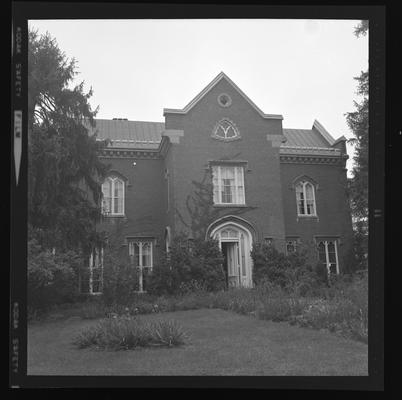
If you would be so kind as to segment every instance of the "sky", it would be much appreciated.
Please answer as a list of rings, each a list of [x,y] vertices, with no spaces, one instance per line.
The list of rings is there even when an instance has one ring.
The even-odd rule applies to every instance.
[[[353,20],[227,19],[161,19],[130,20],[31,20],[29,25],[41,34],[48,31],[68,58],[76,58],[78,74],[75,79],[75,83],[85,82],[84,87],[87,92],[91,86],[94,93],[90,100],[93,109],[100,105],[96,119],[126,118],[130,120],[164,122],[163,108],[183,108],[222,71],[266,114],[282,114],[284,128],[310,129],[316,118],[335,139],[343,135],[347,138],[354,137],[346,123],[345,113],[354,111],[354,100],[358,101],[356,76],[368,69],[368,35],[357,38],[354,34],[354,28],[360,21]],[[353,148],[348,144],[349,159],[347,165],[349,177],[352,164]]]

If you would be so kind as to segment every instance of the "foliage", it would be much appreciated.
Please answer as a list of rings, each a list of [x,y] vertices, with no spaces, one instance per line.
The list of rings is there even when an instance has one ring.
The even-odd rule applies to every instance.
[[[369,21],[367,20],[361,20],[359,24],[355,27],[355,30],[354,34],[358,37],[361,35],[366,36],[368,32],[369,26]]]
[[[96,136],[89,136],[86,125],[92,124],[96,111],[92,111],[89,100],[92,95],[92,88],[88,93],[84,93],[83,82],[71,89],[76,72],[76,60],[68,60],[49,33],[38,37],[38,33],[30,29],[28,51],[28,121],[28,221],[32,227],[43,231],[41,244],[46,248],[70,249],[83,250],[91,239],[97,240],[94,234],[94,225],[100,217],[99,201],[101,197],[101,188],[99,182],[108,168],[98,160],[98,152],[106,143],[96,141]]]
[[[157,297],[148,295],[134,295],[130,304],[115,304],[107,305],[100,299],[88,301],[81,307],[79,314],[82,318],[91,319],[107,317],[112,318],[131,318],[143,314],[159,313],[208,308],[217,308],[272,321],[287,321],[292,324],[318,329],[327,329],[357,340],[367,342],[368,336],[368,282],[367,275],[356,275],[332,277],[330,286],[324,285],[315,288],[313,292],[307,296],[301,294],[297,287],[292,290],[288,287],[284,288],[267,280],[260,282],[254,289],[236,288],[228,290],[209,292],[201,289],[194,292],[172,296],[166,295]]]
[[[81,305],[79,312],[81,318],[86,319],[95,319],[105,317],[106,313],[105,306],[103,302],[104,301],[88,301]]]
[[[191,285],[201,287],[207,291],[213,291],[222,289],[225,284],[225,278],[222,265],[223,261],[222,255],[216,241],[210,239],[205,241],[197,238],[191,246],[184,236],[179,236],[173,239],[169,254],[165,254],[159,266],[155,266],[148,283],[148,292],[159,295],[163,294],[176,295],[185,292]]]
[[[77,274],[79,266],[82,262],[80,255],[73,251],[55,252],[45,249],[40,245],[36,239],[31,239],[28,243],[28,268],[27,272],[28,284],[28,303],[32,311],[36,310],[49,308],[51,305],[64,303],[72,301],[78,297]]]
[[[288,255],[281,253],[271,245],[264,243],[255,243],[251,252],[254,267],[253,272],[254,283],[258,285],[263,282],[267,281],[280,286],[284,289],[292,291],[296,290],[302,294],[306,294],[312,290],[319,282],[321,278],[317,273],[317,270],[312,268],[308,263],[308,251],[304,248],[300,248],[295,252]]]
[[[121,248],[124,241],[123,226],[117,223],[114,230],[108,236],[107,243],[104,248],[103,269],[103,299],[106,305],[117,304],[130,304],[138,289],[138,271],[132,264],[127,250]]]
[[[284,287],[287,283],[285,271],[288,265],[285,255],[266,243],[254,243],[251,254],[253,261],[253,279],[256,284],[266,279],[271,282],[275,282]]]
[[[185,200],[186,212],[182,213],[179,209],[175,209],[176,214],[185,229],[187,229],[195,239],[202,241],[205,237],[207,228],[211,222],[222,216],[222,211],[215,207],[214,208],[213,193],[213,186],[211,182],[211,175],[212,171],[210,169],[204,171],[204,175],[200,181],[191,181],[192,189],[191,193],[187,195]],[[237,216],[258,208],[256,207],[249,206],[246,208],[234,208],[231,212],[231,214]],[[241,155],[241,153],[232,154],[230,158],[235,159]]]
[[[174,321],[161,321],[154,323],[146,323],[138,318],[127,316],[113,316],[104,319],[94,326],[88,328],[74,338],[73,342],[78,348],[95,347],[101,349],[126,350],[138,347],[153,346],[177,346],[183,344],[186,338],[186,334],[178,324]]]
[[[353,158],[354,162],[352,172],[353,175],[349,182],[349,188],[354,226],[354,252],[356,255],[356,269],[367,268],[368,238],[368,152],[369,130],[369,70],[361,72],[360,76],[354,78],[357,82],[357,95],[361,98],[360,102],[354,101],[355,111],[346,113],[346,121],[354,137],[347,141],[355,146],[355,150]],[[368,31],[368,21],[363,19],[355,29],[355,34],[357,37],[366,35]]]
[[[346,114],[347,123],[354,136],[348,142],[355,145],[355,153],[353,157],[354,164],[352,170],[353,176],[350,187],[352,199],[352,210],[355,217],[360,219],[367,218],[368,202],[368,153],[369,105],[368,95],[369,93],[369,78],[368,71],[362,72],[360,76],[355,78],[358,82],[358,89],[357,93],[362,99],[359,103],[354,100],[355,111]]]
[[[367,276],[359,276],[356,275],[345,278],[339,278],[331,287],[326,289],[324,297],[319,298],[315,298],[302,314],[293,320],[301,326],[306,326],[318,329],[328,329],[331,331],[340,333],[344,335],[367,343],[368,339],[368,281]]]

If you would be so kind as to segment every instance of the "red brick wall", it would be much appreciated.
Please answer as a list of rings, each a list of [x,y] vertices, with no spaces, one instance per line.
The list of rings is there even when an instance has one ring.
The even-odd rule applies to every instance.
[[[174,178],[172,184],[174,188],[176,207],[174,219],[175,232],[192,230],[191,223],[191,217],[192,213],[187,210],[186,198],[195,194],[195,188],[192,181],[201,182],[205,176],[205,182],[211,184],[211,175],[207,165],[210,160],[218,160],[224,158],[234,160],[246,160],[248,163],[245,174],[245,189],[246,207],[242,208],[238,207],[212,207],[210,216],[203,213],[204,228],[218,216],[240,213],[240,217],[249,221],[255,228],[260,239],[265,236],[277,238],[279,247],[283,246],[284,232],[282,197],[278,148],[273,148],[266,138],[267,134],[282,134],[282,120],[265,120],[251,106],[232,86],[222,79],[196,106],[185,115],[166,114],[166,129],[181,129],[185,132],[179,144],[173,144],[170,150],[174,161]],[[212,138],[211,134],[216,123],[225,116],[235,123],[240,132],[241,140],[223,142]],[[225,92],[232,97],[232,105],[228,108],[222,108],[217,101],[218,94]],[[199,232],[193,232],[194,236]],[[188,228],[185,223],[190,224]]]
[[[128,179],[125,188],[125,217],[105,217],[103,221],[99,226],[99,231],[104,229],[110,232],[115,232],[117,225],[121,228],[121,233],[123,237],[130,236],[135,236],[152,237],[157,239],[157,244],[163,247],[164,239],[164,231],[166,214],[165,209],[166,198],[165,194],[164,161],[161,159],[136,159],[132,158],[128,159],[119,158],[107,159],[102,160],[107,164],[111,163],[111,170],[115,170]],[[135,167],[133,164],[134,160],[136,163]]]
[[[340,244],[338,247],[339,260],[341,268],[345,265],[347,254],[351,247],[352,241],[352,230],[350,210],[346,190],[346,172],[344,168],[339,166],[325,165],[291,164],[282,163],[281,166],[281,174],[283,197],[283,201],[285,220],[285,230],[287,236],[298,236],[304,244],[313,242],[315,236],[340,237]],[[317,214],[318,218],[310,217],[297,217],[296,196],[292,181],[302,175],[306,175],[315,181],[319,185],[315,193]],[[312,255],[316,257],[315,251]]]

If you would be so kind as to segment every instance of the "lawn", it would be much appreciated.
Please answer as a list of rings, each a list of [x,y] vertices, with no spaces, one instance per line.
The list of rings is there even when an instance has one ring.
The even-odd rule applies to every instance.
[[[200,309],[142,316],[145,320],[166,319],[175,319],[189,335],[186,345],[172,348],[142,348],[126,351],[103,351],[91,349],[78,349],[71,343],[74,336],[84,328],[97,322],[93,320],[83,320],[77,317],[31,325],[28,329],[28,375],[274,375],[308,375],[313,376],[368,375],[368,350],[367,345],[326,332],[292,326],[285,322],[274,322],[262,320],[218,309]]]

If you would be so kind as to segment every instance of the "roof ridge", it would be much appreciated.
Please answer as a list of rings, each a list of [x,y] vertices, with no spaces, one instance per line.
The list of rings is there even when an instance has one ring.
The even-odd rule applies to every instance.
[[[313,124],[312,129],[314,129],[315,128],[321,135],[330,145],[331,146],[335,143],[335,139],[322,125],[317,119],[315,119]]]
[[[177,109],[163,108],[163,114],[170,113],[186,114],[189,111],[219,82],[223,79],[225,79],[252,107],[256,110],[258,114],[264,118],[273,119],[278,119],[283,120],[283,116],[279,114],[265,114],[245,93],[222,71],[193,98],[183,109]]]
[[[119,122],[133,122],[150,123],[165,124],[165,122],[156,121],[152,121],[136,120],[118,120],[102,118],[94,118],[95,121],[102,121]]]

